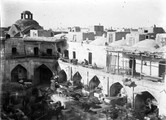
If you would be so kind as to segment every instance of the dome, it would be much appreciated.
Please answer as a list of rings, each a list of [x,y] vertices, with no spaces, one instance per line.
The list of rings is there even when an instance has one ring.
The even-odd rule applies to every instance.
[[[37,21],[33,20],[33,14],[29,11],[25,10],[27,11],[23,11],[21,14],[21,19],[16,21],[15,25],[16,24],[19,28],[20,26],[21,31],[23,31],[25,29],[29,28],[29,27],[37,29],[42,29],[42,28]]]
[[[26,10],[26,11],[21,12],[24,14],[33,14],[31,12]]]
[[[20,27],[21,30],[27,29],[26,28],[31,26],[37,29],[42,29],[42,28],[37,21],[29,19],[19,19],[21,20],[17,20],[15,24]]]

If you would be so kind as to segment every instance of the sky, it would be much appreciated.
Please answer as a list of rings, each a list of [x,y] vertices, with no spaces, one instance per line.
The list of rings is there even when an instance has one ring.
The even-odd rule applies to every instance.
[[[40,25],[47,29],[52,28],[71,27],[75,26],[86,27],[100,24],[107,28],[113,27],[114,28],[119,28],[117,27],[123,28],[123,27],[127,28],[150,27],[154,25],[164,27],[166,28],[166,0],[1,0],[1,26],[4,27],[10,26],[16,22],[21,16],[21,12],[27,10],[32,12],[34,20],[38,21]]]

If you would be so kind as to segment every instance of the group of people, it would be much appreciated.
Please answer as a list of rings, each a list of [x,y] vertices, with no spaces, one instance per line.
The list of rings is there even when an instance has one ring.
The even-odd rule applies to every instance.
[[[81,64],[84,66],[89,65],[89,64],[88,60],[84,59],[84,60]],[[95,63],[93,63],[92,66],[92,68],[96,69],[97,68],[97,64]]]

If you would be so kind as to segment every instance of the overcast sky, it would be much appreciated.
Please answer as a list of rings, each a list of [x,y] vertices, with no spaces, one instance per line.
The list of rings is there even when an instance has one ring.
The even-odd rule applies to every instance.
[[[129,27],[127,28],[135,27],[133,28],[142,27],[146,27],[155,25],[166,27],[166,0],[1,0],[1,13],[2,17],[1,22],[3,27],[6,26],[10,26],[18,20],[21,16],[21,12],[28,10],[32,12],[35,20],[42,26],[46,29],[51,28],[63,27],[76,26],[86,27],[98,24],[104,25],[106,29],[107,28],[112,26],[113,28],[118,27]]]

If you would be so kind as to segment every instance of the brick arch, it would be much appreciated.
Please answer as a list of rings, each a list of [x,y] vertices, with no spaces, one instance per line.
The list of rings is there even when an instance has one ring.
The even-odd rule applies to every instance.
[[[122,84],[119,82],[115,82],[109,87],[110,95],[111,96],[117,96],[120,92],[121,89],[124,88],[123,84]]]
[[[76,73],[74,74],[72,79],[73,81],[73,85],[74,85],[78,86],[81,82],[82,77],[79,71],[76,71],[78,72],[74,72]]]
[[[141,88],[143,89],[135,89],[135,91],[134,92],[139,94],[140,93],[148,91],[146,92],[149,92],[153,97],[154,95],[154,97],[158,102],[159,100],[160,95],[156,92],[152,92],[151,90],[146,88]]]
[[[28,72],[27,66],[23,64],[17,64],[15,65],[9,68],[12,68],[10,70],[10,74],[12,70],[19,65],[25,68],[27,71]]]
[[[37,84],[35,85],[40,84],[49,84],[51,79],[53,76],[53,72],[48,65],[44,64],[42,64],[38,65],[36,68],[35,66],[34,75],[34,84]]]
[[[44,65],[49,68],[52,73],[54,73],[54,71],[52,67],[48,64],[44,63],[40,63],[42,64],[39,64],[35,67],[37,68],[43,65]]]
[[[157,98],[154,97],[156,96],[154,96],[148,91],[142,91],[142,92],[136,95],[134,101],[134,107],[136,111],[141,111],[142,111],[141,113],[139,117],[141,117],[138,119],[143,119],[143,117],[149,114],[154,113],[152,114],[156,113],[157,114],[156,112],[159,101],[158,102]],[[143,111],[141,110],[145,110],[147,111]]]
[[[18,82],[20,80],[26,80],[27,78],[27,69],[23,66],[20,64],[16,65],[13,69],[12,68],[10,73],[11,75],[11,81],[14,82]]]
[[[94,89],[95,87],[99,87],[98,86],[101,82],[99,78],[98,76],[97,78],[96,74],[89,82],[89,85],[90,89]]]

